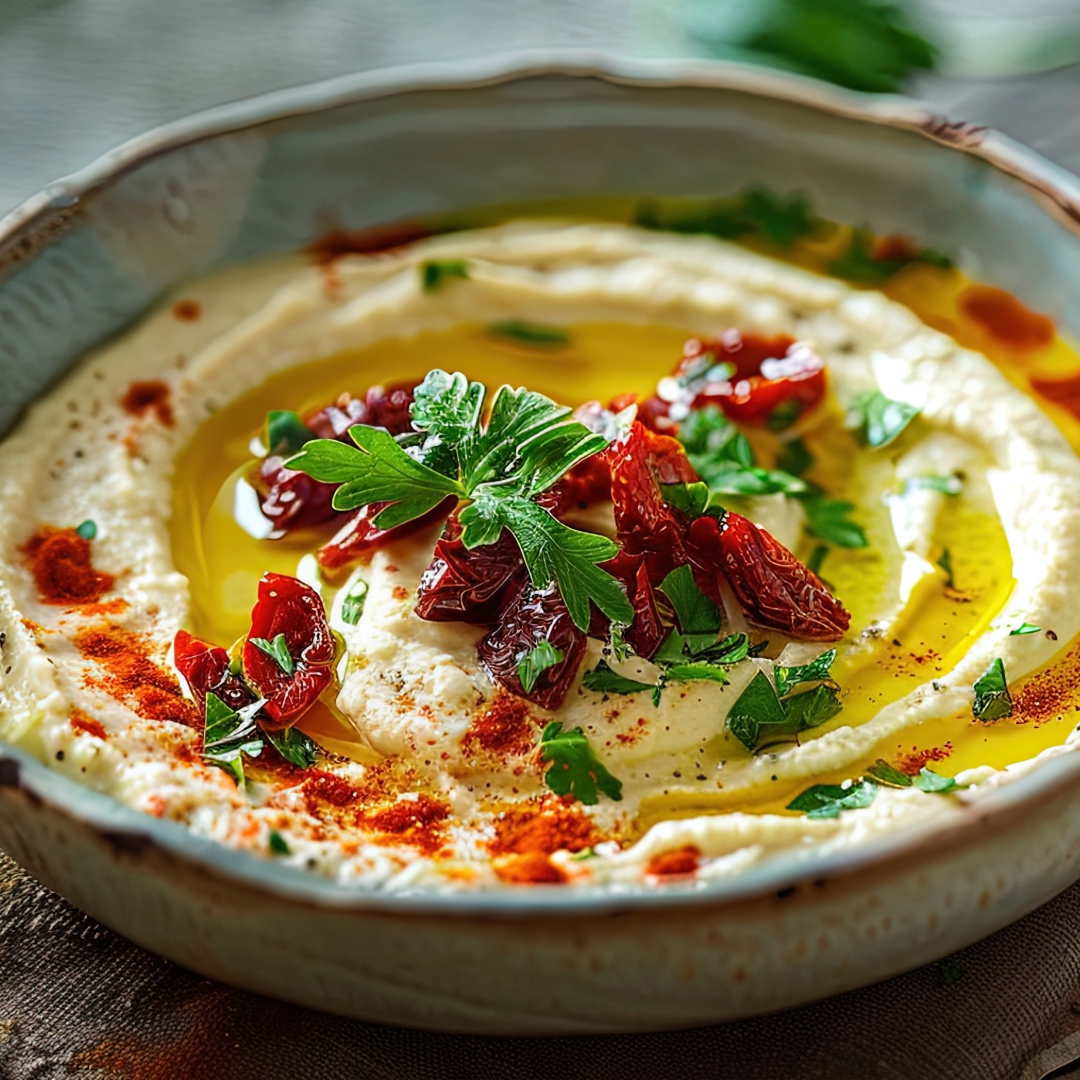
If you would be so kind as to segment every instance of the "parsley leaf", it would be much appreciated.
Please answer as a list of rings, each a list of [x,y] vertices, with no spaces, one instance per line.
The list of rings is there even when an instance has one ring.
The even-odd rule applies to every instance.
[[[287,456],[297,452],[308,442],[316,438],[316,434],[305,425],[297,412],[284,410],[272,410],[267,414],[266,431],[266,446],[269,454]]]
[[[854,431],[860,442],[872,448],[881,448],[892,443],[921,411],[919,407],[890,399],[878,390],[858,397],[852,402],[847,415],[847,426]]]
[[[232,710],[222,699],[212,692],[207,692],[205,707],[205,723],[203,735],[203,758],[223,769],[233,777],[238,787],[244,786],[245,780],[242,755],[253,757],[260,755],[264,745],[254,720],[255,714],[265,702],[260,700],[239,711]]]
[[[292,675],[295,671],[295,662],[289,650],[284,633],[279,633],[272,641],[262,638],[251,638],[251,643],[273,659],[286,675]]]
[[[87,519],[80,524],[76,529],[78,536],[84,540],[91,541],[95,539],[97,535],[97,524],[91,519]]]
[[[884,285],[901,270],[914,263],[924,263],[944,269],[950,268],[953,264],[947,256],[928,248],[896,258],[877,258],[872,254],[874,237],[867,230],[855,229],[852,233],[848,248],[843,255],[829,264],[828,271],[831,275],[866,285]]]
[[[543,778],[551,791],[560,796],[572,795],[585,805],[595,805],[599,800],[598,791],[615,801],[622,799],[622,783],[609,772],[597,758],[580,727],[563,732],[560,721],[553,721],[543,729],[540,746],[541,760],[552,763]]]
[[[724,668],[718,665],[705,661],[693,661],[685,663],[675,664],[667,668],[663,674],[663,682],[675,682],[710,681],[726,685],[730,681]]]
[[[413,448],[420,457],[439,461],[439,472],[410,454],[384,430],[358,425],[349,430],[359,450],[331,440],[315,440],[288,464],[324,482],[341,484],[334,496],[334,507],[347,510],[383,500],[391,503],[373,519],[381,528],[397,525],[421,516],[449,495],[472,501],[459,512],[463,543],[470,549],[496,542],[506,527],[514,535],[536,589],[556,584],[576,626],[584,630],[590,623],[590,601],[613,621],[631,623],[634,613],[620,582],[597,565],[616,556],[618,545],[604,536],[571,529],[534,501],[575,465],[605,448],[609,440],[573,419],[570,410],[533,391],[502,386],[494,396],[486,427],[482,422],[486,389],[463,375],[430,371],[415,392],[411,416],[422,444]]]
[[[991,722],[1010,717],[1013,712],[1013,704],[1008,688],[1007,679],[1003,662],[1000,657],[995,659],[988,669],[973,685],[976,697],[973,706],[974,717],[984,722]]]
[[[865,530],[848,516],[856,509],[853,503],[832,499],[817,493],[799,498],[806,513],[806,529],[809,534],[836,546],[855,550],[869,545]]]
[[[424,292],[435,292],[454,279],[466,280],[469,276],[467,260],[462,259],[453,260],[432,260],[422,263],[419,269],[422,288]]]
[[[583,677],[583,685],[588,689],[603,693],[627,694],[653,690],[653,685],[627,678],[613,671],[605,660],[600,660],[595,668],[585,673]]]
[[[946,794],[961,789],[967,785],[959,785],[953,777],[944,777],[927,768],[923,767],[914,779],[914,786],[925,793]]]
[[[319,439],[309,442],[298,455],[288,460],[288,467],[304,472],[321,482],[340,484],[333,498],[334,509],[351,510],[376,502],[390,503],[372,521],[381,528],[388,528],[416,519],[431,510],[449,495],[463,495],[462,485],[455,479],[442,475],[405,453],[385,429],[355,424],[348,432],[359,450],[336,440]]]
[[[702,481],[692,483],[660,484],[661,495],[666,503],[691,518],[695,518],[704,513],[709,503],[710,497],[709,486]]]
[[[792,734],[798,734],[824,723],[841,712],[842,708],[839,698],[839,693],[836,687],[822,684],[809,691],[798,694],[783,701],[786,718],[786,726]]]
[[[685,15],[688,32],[706,45],[711,55],[776,66],[814,76],[851,89],[878,92],[897,92],[912,69],[934,68],[935,48],[911,28],[902,6],[877,0],[759,0],[751,5],[720,5],[702,0],[689,0]]]
[[[646,203],[639,206],[635,221],[641,227],[685,233],[701,233],[727,239],[753,235],[785,248],[790,247],[813,229],[815,221],[806,197],[798,193],[786,197],[760,187],[750,189],[737,196],[691,205]]]
[[[804,812],[809,819],[826,819],[839,817],[841,810],[865,808],[873,802],[878,790],[876,783],[865,781],[853,782],[847,786],[826,784],[815,785],[803,792],[788,804],[786,809]]]
[[[866,771],[866,776],[881,784],[896,788],[907,788],[913,785],[912,777],[902,772],[883,759],[879,758]]]
[[[960,476],[952,475],[947,476],[933,475],[910,477],[904,481],[902,488],[902,494],[907,494],[913,491],[924,490],[936,491],[949,496],[959,495],[963,486]]]
[[[813,574],[820,575],[822,565],[830,550],[826,545],[816,545],[804,563]]]
[[[537,645],[523,654],[516,664],[520,682],[526,694],[531,693],[534,688],[541,673],[562,662],[565,658],[565,653],[552,645],[550,641],[544,640]]]
[[[362,578],[358,578],[343,599],[341,607],[341,617],[344,622],[351,625],[356,625],[362,616],[369,590],[369,584]]]
[[[727,717],[727,727],[748,750],[754,750],[759,742],[761,725],[784,725],[786,714],[773,686],[763,671],[758,671],[733,705]]]
[[[507,339],[527,346],[545,348],[558,348],[566,346],[570,343],[570,336],[560,328],[532,323],[522,320],[505,320],[488,325],[488,332],[493,336]]]
[[[709,635],[704,645],[712,644],[721,627],[722,615],[716,603],[699,589],[695,581],[692,569],[688,564],[674,569],[664,578],[659,587],[672,604],[681,630],[684,635]]]
[[[936,564],[943,570],[946,576],[946,583],[948,587],[954,587],[954,573],[952,563],[951,554],[948,548],[944,548],[942,554]]]
[[[1025,622],[1022,625],[1010,631],[1010,636],[1020,636],[1040,632],[1042,627]]]
[[[317,756],[318,746],[311,738],[293,726],[280,732],[267,731],[262,734],[288,762],[300,768],[309,768],[315,764]]]
[[[803,439],[799,437],[785,441],[777,460],[777,468],[794,476],[801,477],[807,472],[814,463],[814,458]]]
[[[282,835],[277,830],[271,830],[268,839],[268,847],[272,854],[285,856],[290,854],[290,848]]]
[[[783,697],[797,684],[803,682],[827,680],[832,665],[836,658],[837,650],[833,647],[806,664],[794,666],[777,665],[774,669],[775,688],[778,696]]]

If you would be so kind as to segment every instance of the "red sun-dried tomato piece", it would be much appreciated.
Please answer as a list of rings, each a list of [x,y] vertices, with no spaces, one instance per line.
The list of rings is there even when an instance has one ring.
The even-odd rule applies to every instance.
[[[252,625],[243,649],[243,665],[248,679],[266,700],[263,710],[270,719],[282,725],[295,721],[333,682],[332,664],[335,653],[335,642],[328,623],[323,602],[316,591],[294,577],[267,572],[259,582],[257,600],[252,612]],[[279,634],[283,635],[294,669],[289,673],[271,656],[253,643],[256,637],[272,643]]]
[[[504,529],[498,541],[469,551],[461,540],[461,527],[456,514],[450,517],[435,547],[433,560],[424,572],[417,591],[416,614],[429,621],[459,621],[478,624],[496,623],[508,587],[514,579],[525,575],[524,564],[518,544],[511,533]]]
[[[383,502],[370,504],[353,512],[333,537],[316,552],[316,557],[320,565],[327,570],[337,569],[354,560],[364,553],[386,545],[434,524],[443,519],[450,513],[457,500],[452,495],[420,517],[391,528],[381,528],[374,523],[374,519],[389,503]]]
[[[686,561],[683,546],[686,518],[665,501],[660,486],[696,482],[698,478],[681,444],[672,437],[656,434],[635,420],[626,439],[610,447],[603,454],[610,465],[612,498],[618,539],[629,554],[651,554],[657,565],[649,568],[662,576]]]
[[[254,695],[241,677],[230,672],[230,660],[228,652],[222,647],[212,645],[194,637],[184,630],[179,630],[174,638],[174,664],[204,709],[207,692],[214,692],[230,709],[239,710],[256,699]]]
[[[477,648],[479,658],[493,681],[515,695],[526,698],[542,708],[554,710],[562,704],[586,651],[586,637],[574,624],[558,590],[554,585],[544,589],[535,589],[525,578],[507,600],[499,617],[499,625],[480,641]],[[564,653],[564,660],[540,673],[532,692],[526,693],[520,681],[518,663],[545,639]]]
[[[584,510],[596,503],[611,500],[611,484],[610,469],[603,455],[597,454],[579,463],[551,488],[536,500],[558,518],[577,510]]]
[[[347,434],[349,428],[358,424],[385,428],[394,436],[412,432],[410,410],[416,383],[411,381],[370,388],[363,399],[353,397],[345,392],[332,404],[320,409],[305,420],[306,425],[320,437],[349,441]]]
[[[636,655],[649,659],[653,656],[670,629],[662,623],[653,577],[662,580],[663,575],[649,565],[656,562],[652,556],[632,555],[622,551],[614,558],[600,566],[623,584],[634,611],[633,621],[623,636]],[[606,639],[609,629],[609,620],[593,607],[589,636]]]
[[[741,334],[733,329],[714,341],[691,340],[686,343],[683,357],[671,377],[661,383],[657,394],[639,406],[638,418],[650,428],[671,432],[691,408],[700,408],[711,403],[719,406],[730,419],[758,425],[779,417],[790,423],[798,414],[817,404],[827,391],[824,363],[810,348],[786,335]]]
[[[777,630],[796,639],[819,641],[838,640],[850,626],[850,615],[813,572],[769,534],[740,515],[727,511],[719,518],[704,514],[690,524],[686,545],[699,587],[714,599],[719,595],[718,574],[726,580],[748,619],[760,627]]]
[[[263,515],[274,524],[274,530],[270,535],[270,539],[277,539],[296,529],[321,525],[339,516],[339,512],[332,507],[332,499],[337,485],[321,483],[304,473],[284,467],[284,457],[273,455],[264,459],[260,467],[260,480],[265,492],[260,503]]]

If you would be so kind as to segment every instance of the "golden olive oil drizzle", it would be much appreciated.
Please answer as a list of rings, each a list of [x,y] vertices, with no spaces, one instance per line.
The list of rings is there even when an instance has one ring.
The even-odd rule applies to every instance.
[[[238,525],[233,510],[234,488],[253,466],[249,442],[271,409],[315,410],[345,391],[361,395],[368,386],[420,376],[433,367],[460,370],[490,385],[513,382],[571,403],[629,392],[650,393],[658,377],[670,370],[694,330],[586,323],[566,328],[570,342],[562,349],[532,349],[495,339],[478,324],[384,341],[276,374],[209,418],[177,459],[171,532],[175,564],[191,580],[193,632],[226,646],[247,631],[258,578],[267,570],[294,574],[301,558],[327,539],[324,533],[291,536],[277,541],[253,539]],[[842,725],[860,725],[916,686],[946,673],[1003,607],[1014,585],[1007,541],[998,519],[975,511],[961,497],[947,500],[934,533],[935,550],[950,549],[957,589],[946,589],[944,576],[924,580],[909,602],[894,636],[861,653],[856,664],[839,662],[834,672],[844,692],[844,713],[806,738]],[[1041,349],[1020,353],[1001,344],[964,314],[959,299],[972,283],[957,271],[912,264],[881,290],[913,310],[922,320],[987,355],[1019,388],[1030,393],[1030,378],[1063,378],[1080,373],[1080,356],[1059,338]],[[1070,711],[1038,723],[980,724],[969,714],[936,719],[913,728],[879,748],[880,756],[893,760],[912,751],[951,745],[948,759],[934,767],[948,775],[979,764],[1000,768],[1063,742],[1075,725]],[[887,519],[874,513],[867,522],[872,547],[861,551],[832,550],[821,571],[860,624],[859,612],[879,599],[894,573],[882,551]],[[665,818],[732,810],[778,812],[805,783],[776,785],[756,792],[677,792],[643,802],[639,826]],[[833,425],[806,437],[819,462],[811,476],[841,498],[852,480],[850,440]],[[746,245],[819,272],[844,249],[850,231],[830,225],[784,254],[755,243]],[[369,757],[330,710],[320,710],[303,725],[332,751],[365,760]],[[627,221],[633,206],[624,199],[578,209],[577,217]],[[1075,446],[1080,446],[1080,422],[1065,409],[1039,399]],[[529,217],[546,212],[566,218],[567,203],[530,209]],[[759,453],[768,457],[770,437],[754,440]],[[818,782],[839,782],[846,774],[815,777]],[[485,224],[473,215],[453,224]],[[516,215],[503,211],[494,221]]]

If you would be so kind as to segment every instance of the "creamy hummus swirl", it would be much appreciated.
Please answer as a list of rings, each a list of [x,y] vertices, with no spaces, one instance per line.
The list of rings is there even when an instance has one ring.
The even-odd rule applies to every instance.
[[[470,732],[500,696],[475,656],[479,627],[422,621],[411,608],[437,533],[421,533],[381,550],[353,572],[370,586],[360,622],[343,622],[338,599],[329,612],[348,649],[336,705],[370,755],[329,760],[320,767],[360,790],[378,769],[376,757],[407,764],[412,790],[392,794],[406,800],[428,792],[449,809],[440,852],[313,825],[301,786],[256,781],[245,791],[200,759],[198,733],[178,722],[151,718],[104,677],[78,643],[95,626],[138,635],[151,659],[163,665],[175,632],[190,623],[190,585],[171,557],[168,519],[175,459],[207,418],[277,372],[389,339],[512,318],[559,325],[606,323],[788,334],[822,357],[830,375],[832,424],[858,395],[875,390],[921,410],[922,434],[898,455],[861,455],[851,483],[867,513],[886,523],[888,579],[838,648],[840,665],[874,664],[879,641],[899,634],[910,599],[939,579],[931,537],[947,496],[936,490],[896,491],[902,480],[962,472],[965,501],[1000,522],[1011,554],[1014,587],[949,667],[853,724],[840,715],[815,737],[753,756],[723,727],[727,711],[758,670],[772,671],[774,659],[751,659],[731,669],[729,684],[690,682],[652,702],[648,693],[609,697],[584,688],[581,676],[602,657],[595,640],[564,705],[553,715],[532,707],[531,722],[582,728],[600,759],[624,784],[624,798],[584,809],[602,837],[593,857],[575,862],[565,850],[552,857],[571,881],[638,880],[658,854],[691,846],[702,855],[699,877],[733,874],[776,850],[862,843],[906,823],[955,812],[958,804],[1020,770],[974,770],[959,777],[979,784],[949,799],[911,788],[881,791],[872,806],[823,820],[753,809],[770,793],[848,771],[854,777],[883,743],[927,721],[971,709],[974,682],[1000,657],[1012,682],[1043,666],[1080,631],[1075,565],[1080,561],[1080,459],[1053,422],[990,361],[924,324],[901,304],[713,239],[665,235],[622,226],[517,224],[423,241],[392,255],[342,257],[332,276],[298,258],[227,271],[184,290],[202,304],[202,318],[179,322],[167,307],[88,359],[30,413],[4,446],[8,467],[0,476],[0,632],[4,633],[0,735],[64,772],[126,803],[238,846],[265,851],[269,829],[288,837],[286,860],[371,888],[454,888],[497,884],[489,843],[509,805],[542,797],[545,788],[532,749],[497,758],[479,749]],[[28,567],[23,547],[43,524],[69,528],[88,518],[95,522],[94,565],[116,578],[113,610],[44,603]],[[804,521],[798,503],[773,495],[751,501],[747,514],[791,548],[800,542]],[[152,410],[136,416],[121,401],[138,380],[160,380],[168,387],[169,422]],[[430,259],[467,259],[469,280],[425,293],[417,267]],[[655,680],[650,663],[632,657],[618,669],[632,679]],[[779,662],[800,662],[822,650],[791,644]],[[1053,629],[1056,635],[1010,633],[1023,622]],[[566,367],[564,397],[575,402],[574,369]],[[105,737],[71,719],[91,714]]]

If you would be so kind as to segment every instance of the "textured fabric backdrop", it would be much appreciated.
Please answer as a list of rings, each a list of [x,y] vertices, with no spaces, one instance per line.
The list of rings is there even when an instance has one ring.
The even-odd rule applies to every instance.
[[[533,1040],[471,1038],[408,1032],[324,1016],[212,984],[130,945],[49,893],[0,856],[0,1080],[459,1080],[466,1077],[535,1080],[817,1080],[1037,1080],[1080,1056],[1080,887],[949,962],[788,1014],[708,1029],[662,1035]],[[0,0],[0,215],[49,181],[157,123],[236,98],[364,68],[530,47],[578,46],[642,55],[667,55],[682,47],[671,35],[673,0],[184,0]],[[996,82],[958,82],[930,76],[915,91],[953,116],[996,126],[1074,170],[1080,170],[1080,68]],[[980,13],[1021,0],[983,0]]]

